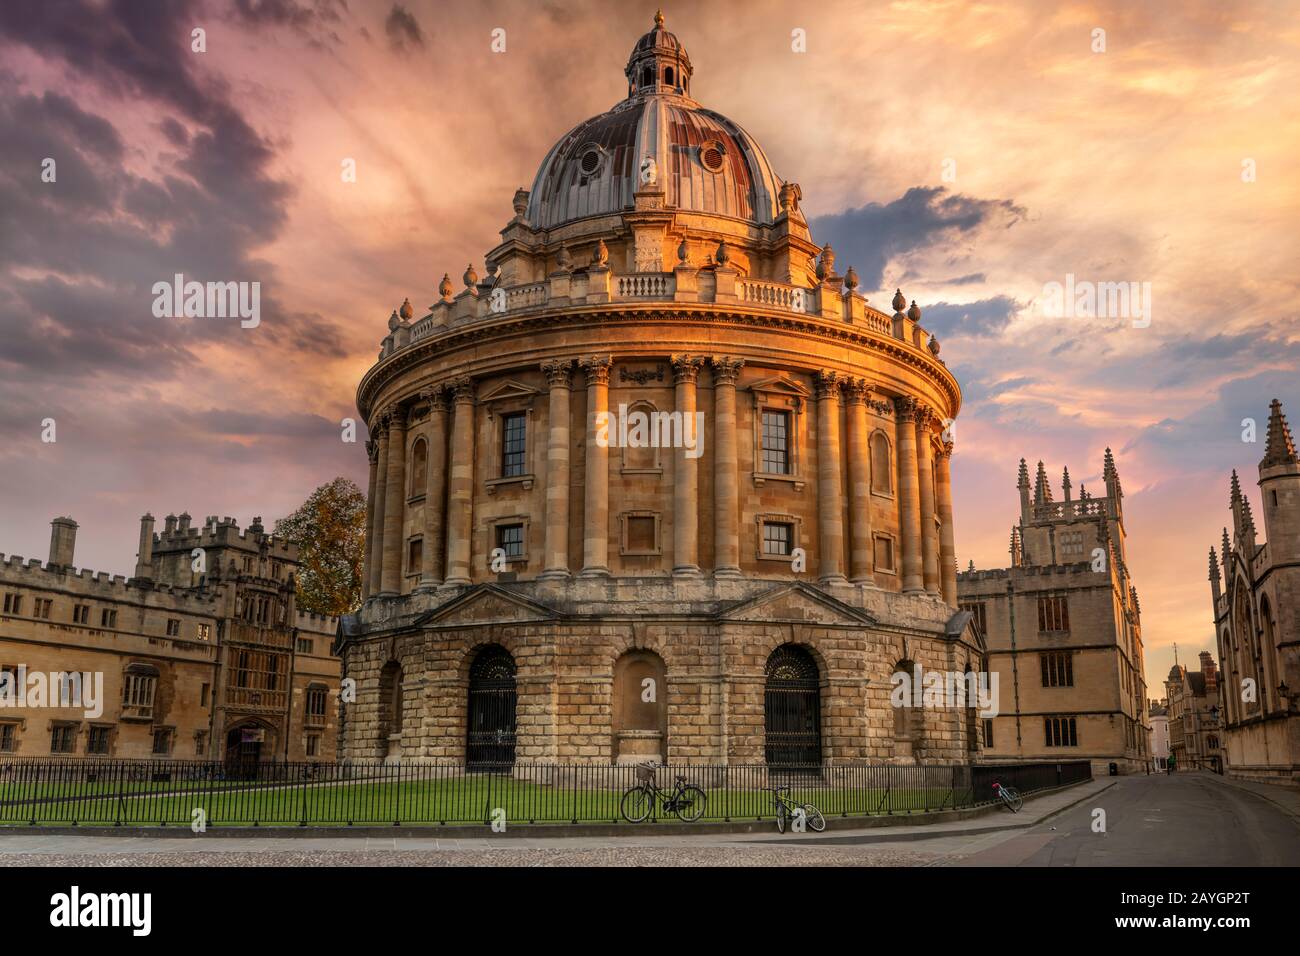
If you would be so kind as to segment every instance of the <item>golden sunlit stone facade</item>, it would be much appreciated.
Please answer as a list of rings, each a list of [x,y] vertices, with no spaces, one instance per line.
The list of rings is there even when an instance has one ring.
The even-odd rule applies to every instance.
[[[980,746],[968,712],[936,709],[900,715],[889,705],[890,676],[900,663],[948,673],[982,669],[968,615],[957,612],[948,425],[958,412],[960,392],[916,306],[896,295],[891,314],[868,306],[852,269],[839,273],[832,249],[814,244],[800,207],[800,188],[775,176],[761,148],[739,126],[693,100],[691,58],[659,19],[631,52],[625,100],[566,134],[547,155],[479,275],[471,264],[458,285],[444,275],[436,302],[419,318],[408,301],[392,315],[379,359],[361,381],[356,401],[371,434],[365,605],[344,623],[340,646],[358,698],[344,713],[343,755],[494,763],[521,760],[614,762],[648,758],[734,763],[968,759]]]

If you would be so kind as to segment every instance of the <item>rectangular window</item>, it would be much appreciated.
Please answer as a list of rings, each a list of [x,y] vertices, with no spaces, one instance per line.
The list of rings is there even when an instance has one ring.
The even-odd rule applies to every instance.
[[[201,685],[200,700],[200,707],[207,707],[209,702],[210,686],[207,682]]]
[[[986,606],[985,602],[966,602],[959,604],[959,609],[969,611],[972,615],[974,623],[979,633],[983,635],[987,635],[986,624]]]
[[[169,728],[156,728],[153,733],[153,740],[152,753],[155,755],[167,755],[171,753],[173,731]]]
[[[111,629],[116,627],[117,610],[103,609],[101,612],[101,627]]]
[[[321,735],[317,734],[309,734],[306,738],[306,756],[311,757],[319,757]]]
[[[180,623],[179,619],[168,619],[166,627],[166,636],[179,636],[180,628]]]
[[[502,477],[516,477],[526,473],[526,413],[520,412],[502,415]]]
[[[874,539],[875,571],[895,572],[893,540],[888,537],[879,536]]]
[[[0,724],[0,753],[12,753],[16,752],[17,739],[17,725],[10,723]]]
[[[408,555],[407,574],[418,574],[422,571],[423,551],[423,542],[422,538],[416,538],[409,541],[408,546]]]
[[[49,619],[52,607],[52,599],[42,599],[38,598],[35,602],[35,617],[43,619]]]
[[[496,526],[496,547],[503,550],[507,560],[523,559],[524,555],[523,524],[510,524]]]
[[[20,594],[10,593],[4,596],[4,614],[20,615],[21,611],[22,596]]]
[[[153,675],[137,673],[127,673],[124,678],[123,691],[123,718],[147,719],[152,717],[153,707],[157,678]]]
[[[206,755],[207,736],[205,731],[198,731],[194,733],[195,753],[195,757],[202,757]]]
[[[312,687],[307,690],[305,706],[306,723],[311,726],[318,726],[324,724],[326,715],[327,693],[326,687]]]
[[[983,739],[984,747],[989,748],[993,747],[993,719],[983,719]]]
[[[1038,603],[1039,632],[1060,632],[1069,630],[1068,602],[1066,596],[1039,596]]]
[[[763,535],[762,549],[764,555],[773,555],[784,556],[791,555],[793,551],[793,525],[785,522],[766,522],[762,525]]]
[[[74,752],[76,732],[76,724],[53,724],[51,728],[51,753],[60,754],[70,754]]]
[[[1076,717],[1049,717],[1044,719],[1045,733],[1045,742],[1047,747],[1078,747]]]
[[[88,624],[90,608],[89,605],[79,604],[75,604],[73,610],[73,623],[80,624]]]
[[[656,553],[656,518],[652,516],[640,515],[633,515],[626,518],[626,531],[627,541],[626,550],[630,553]]]
[[[789,433],[789,412],[763,410],[761,414],[761,464],[763,472],[773,474],[790,474]]]
[[[197,639],[201,641],[206,641],[210,640],[210,625],[205,623],[201,623],[197,625]]]
[[[92,726],[88,733],[86,751],[87,755],[108,755],[109,751],[111,728],[102,726]]]
[[[1043,687],[1074,687],[1072,667],[1072,653],[1068,651],[1057,651],[1040,653],[1040,659]]]
[[[299,637],[296,641],[296,652],[300,654],[311,654],[313,651],[313,640]]]

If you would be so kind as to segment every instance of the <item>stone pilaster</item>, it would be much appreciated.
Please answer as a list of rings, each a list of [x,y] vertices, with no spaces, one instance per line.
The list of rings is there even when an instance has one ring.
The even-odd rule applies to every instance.
[[[572,359],[543,363],[541,367],[549,383],[547,462],[545,502],[544,565],[540,578],[565,578],[569,577],[570,426]]]
[[[817,419],[817,451],[819,538],[819,581],[824,584],[844,583],[843,562],[844,543],[842,482],[841,475],[841,449],[839,433],[840,417],[840,388],[842,376],[838,372],[825,371],[816,373]]]
[[[870,449],[869,445],[868,404],[871,399],[871,386],[863,379],[855,379],[846,384],[848,424],[847,430],[849,475],[850,547],[850,575],[853,582],[874,586],[870,488]]]
[[[613,359],[609,356],[593,356],[581,362],[587,378],[587,420],[584,504],[584,547],[583,576],[608,576],[609,524],[608,502],[609,458],[608,414],[609,408],[609,378]]]
[[[940,524],[939,560],[942,596],[945,602],[951,606],[957,606],[957,578],[950,469],[950,461],[954,446],[952,441],[944,441],[937,461],[938,469],[937,505]]]
[[[445,565],[445,536],[444,519],[446,504],[447,476],[447,432],[449,403],[446,391],[442,388],[426,389],[419,394],[431,403],[428,433],[427,479],[424,512],[425,525],[422,574],[420,584],[420,589],[430,589],[442,583]]]
[[[445,584],[458,586],[471,584],[470,574],[474,459],[474,432],[473,421],[475,406],[474,388],[471,378],[463,377],[450,382],[453,401],[453,410],[447,502],[446,539],[447,570]]]
[[[386,500],[388,456],[388,415],[385,409],[377,415],[371,429],[378,450],[376,455],[375,504],[372,523],[369,530],[367,578],[371,597],[377,595],[382,589],[383,546]]]
[[[362,599],[368,598],[371,592],[370,579],[371,561],[371,552],[374,542],[376,496],[376,488],[378,469],[378,441],[371,439],[365,445],[369,463],[367,500],[365,525],[366,533],[366,552],[362,577]]]
[[[932,409],[923,408],[917,414],[917,449],[923,579],[925,591],[938,598],[940,591],[940,583],[938,553],[938,530],[936,526],[936,503],[933,444],[931,439],[932,423],[936,420]]]
[[[387,458],[382,559],[381,593],[385,595],[401,594],[404,507],[405,503],[405,453],[406,409],[401,406],[390,406],[388,420],[388,454]]]
[[[711,360],[714,379],[714,419],[712,439],[714,473],[714,574],[721,577],[733,577],[740,575],[738,525],[739,502],[736,392],[739,375],[745,360],[728,357],[716,357]]]
[[[901,582],[904,593],[916,593],[924,590],[920,514],[920,494],[917,455],[916,417],[919,409],[918,403],[911,397],[903,396],[895,400],[896,414],[897,480],[901,554]]]
[[[703,437],[695,429],[697,405],[697,381],[702,362],[701,358],[684,355],[676,355],[671,358],[675,384],[675,410],[681,414],[683,436],[694,441],[684,441],[682,445],[694,444],[694,451],[684,447],[675,450],[673,535],[674,543],[674,575],[699,575],[698,550],[698,461],[697,457]]]

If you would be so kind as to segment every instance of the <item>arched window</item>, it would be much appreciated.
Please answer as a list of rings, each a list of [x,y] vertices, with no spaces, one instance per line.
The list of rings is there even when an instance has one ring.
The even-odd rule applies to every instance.
[[[889,440],[883,432],[877,431],[870,436],[871,492],[889,496],[893,492],[891,450]]]
[[[768,766],[792,769],[812,769],[820,766],[822,746],[820,728],[820,679],[816,661],[805,648],[792,644],[784,644],[775,649],[768,658],[765,669],[765,758]]]
[[[428,445],[425,439],[422,437],[417,439],[412,447],[410,471],[410,483],[409,496],[414,497],[424,494],[427,485]]]
[[[642,400],[632,403],[626,411],[627,441],[621,449],[621,467],[624,474],[662,473],[662,462],[660,456],[660,442],[655,439],[657,409],[652,403]]]
[[[894,733],[896,752],[901,756],[911,756],[916,745],[921,723],[921,700],[917,699],[919,693],[915,681],[915,663],[909,660],[902,660],[894,667],[891,690],[899,686],[900,674],[906,682],[902,696],[902,706],[892,700],[894,715]]]
[[[505,769],[514,764],[516,743],[516,706],[517,702],[516,667],[513,657],[503,646],[489,643],[478,651],[470,668],[468,697],[466,763],[468,768],[484,770]]]
[[[674,72],[672,67],[666,67],[664,73],[664,83],[670,88],[674,86]]]
[[[394,660],[390,660],[383,667],[380,674],[380,723],[381,745],[385,746],[394,738],[401,738],[403,724],[403,696],[402,691],[403,673],[400,664]]]
[[[652,66],[647,66],[643,69],[642,78],[642,85],[643,89],[648,89],[653,85],[654,79],[654,71]]]
[[[631,650],[620,656],[614,665],[613,706],[613,724],[616,761],[620,758],[654,759],[661,761],[666,760],[667,702],[666,667],[658,654],[647,650]]]
[[[963,675],[964,682],[965,702],[966,741],[968,751],[972,753],[979,751],[979,719],[978,676],[968,664]]]

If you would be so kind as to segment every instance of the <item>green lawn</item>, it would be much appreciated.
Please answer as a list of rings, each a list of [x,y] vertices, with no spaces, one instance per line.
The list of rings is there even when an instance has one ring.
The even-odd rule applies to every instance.
[[[0,782],[0,824],[85,824],[189,825],[195,808],[203,808],[209,825],[295,825],[304,820],[314,825],[483,823],[495,808],[505,809],[507,823],[620,822],[621,790],[552,786],[505,776],[478,774],[439,779],[293,785],[223,783],[217,791],[212,783],[185,784],[138,781],[127,784],[125,793],[117,796],[117,784],[13,785]],[[950,788],[906,789],[846,788],[795,788],[792,799],[815,804],[826,816],[882,814],[953,808],[955,795]],[[709,789],[704,821],[773,818],[772,795],[766,791],[734,789]],[[969,794],[957,793],[957,806],[969,805]]]

